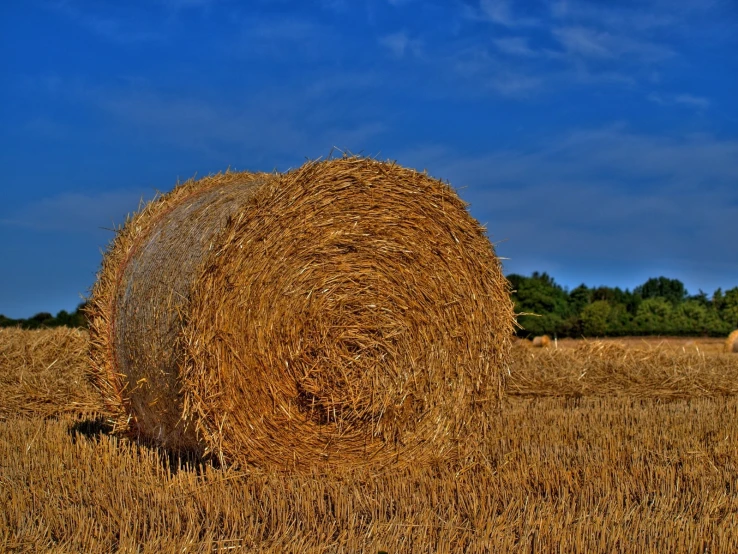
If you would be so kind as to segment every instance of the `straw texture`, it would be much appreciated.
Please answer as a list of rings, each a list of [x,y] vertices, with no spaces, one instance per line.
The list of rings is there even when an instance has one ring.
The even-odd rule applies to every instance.
[[[190,288],[203,259],[210,251],[213,239],[226,224],[229,218],[268,176],[259,174],[228,172],[197,180],[191,180],[177,186],[169,193],[154,200],[127,221],[118,233],[106,254],[88,305],[91,342],[91,365],[93,382],[102,393],[107,409],[118,414],[117,428],[170,448],[190,450],[200,448],[192,426],[183,419],[181,384],[179,379],[182,351],[176,345],[181,334],[182,315],[187,309]]]
[[[64,414],[75,413],[91,414],[101,412],[100,397],[84,377],[88,344],[87,333],[81,330],[60,327],[52,329],[28,330],[17,328],[0,328],[0,422],[9,418],[34,416],[49,417],[58,417]]]
[[[398,165],[361,158],[348,158],[308,163],[287,175],[252,178],[226,218],[212,202],[213,185],[201,184],[209,192],[198,193],[194,217],[175,196],[167,203],[174,206],[163,216],[147,216],[145,238],[124,241],[135,244],[119,272],[125,284],[112,287],[116,318],[113,332],[116,373],[96,372],[112,381],[113,397],[120,398],[139,433],[164,445],[197,450],[229,464],[296,470],[416,464],[453,455],[454,448],[501,394],[514,321],[508,283],[485,232],[449,185]],[[163,284],[150,293],[140,284],[156,276]],[[191,252],[185,269],[178,253]],[[162,329],[157,333],[143,332],[146,325]],[[95,328],[108,328],[102,317]],[[132,335],[141,343],[131,346]]]

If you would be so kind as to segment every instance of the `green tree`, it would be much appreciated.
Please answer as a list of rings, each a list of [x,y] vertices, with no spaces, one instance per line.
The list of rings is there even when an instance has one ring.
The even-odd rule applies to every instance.
[[[611,306],[611,311],[610,311],[607,331],[607,335],[612,336],[617,336],[630,335],[634,334],[632,321],[634,316],[629,312],[627,304],[617,303]]]
[[[717,289],[710,299],[701,289],[696,295],[688,296],[685,286],[681,281],[664,277],[652,278],[633,290],[602,286],[589,289],[584,283],[568,292],[556,283],[548,274],[535,272],[529,277],[514,274],[509,277],[514,289],[513,299],[517,313],[538,314],[519,316],[519,322],[524,328],[518,332],[522,337],[547,333],[562,336],[608,336],[666,334],[723,336],[738,327],[738,287],[725,291]]]
[[[54,319],[55,319],[54,326],[74,326],[70,324],[72,315],[65,310],[60,310],[57,314]]]
[[[1,314],[0,315],[0,327],[11,327],[16,326],[20,323],[16,320],[11,318],[9,318]]]
[[[569,292],[569,297],[568,299],[570,311],[574,313],[579,314],[583,309],[586,306],[592,302],[592,292],[585,284],[581,284]]]
[[[644,284],[639,286],[634,289],[634,293],[643,299],[664,298],[673,305],[681,303],[687,296],[687,292],[683,283],[676,279],[669,279],[665,277],[649,278]]]
[[[546,334],[566,334],[566,319],[569,314],[568,296],[565,290],[555,282],[548,274],[535,272],[529,278],[515,274],[507,276],[513,288],[512,298],[515,305],[516,313],[533,314],[519,316],[518,321],[523,328],[518,332],[524,336]]]
[[[41,312],[27,319],[12,319],[0,314],[0,327],[6,327],[17,326],[26,329],[38,329],[42,328],[63,326],[72,327],[87,327],[88,323],[85,313],[86,303],[82,303],[77,306],[76,311],[71,314],[65,310],[59,311],[56,316],[52,316],[52,314],[47,312]]]
[[[712,301],[712,305],[715,310],[719,313],[721,311],[724,304],[724,295],[722,289],[718,288],[713,294]]]
[[[671,318],[673,309],[671,303],[662,297],[653,297],[643,300],[639,306],[635,317],[633,321],[638,332],[642,334],[667,334],[672,331]]]
[[[70,314],[69,319],[67,325],[71,327],[75,327],[86,328],[88,325],[87,317],[85,311],[87,307],[87,302],[84,302],[78,305],[74,313]]]
[[[722,319],[733,329],[738,328],[738,287],[736,287],[726,291],[724,297],[720,312]]]
[[[671,324],[674,333],[681,335],[689,335],[706,334],[708,323],[708,308],[699,300],[690,299],[680,304],[673,309]]]
[[[710,300],[707,294],[700,288],[698,294],[689,297],[688,300],[697,302],[704,306],[710,306]]]
[[[605,300],[597,300],[584,307],[580,314],[581,328],[583,336],[605,336],[608,330],[611,311],[611,306],[609,302]]]
[[[37,329],[50,326],[50,324],[55,320],[51,313],[45,312],[41,312],[36,314],[22,323],[22,327],[29,329]]]

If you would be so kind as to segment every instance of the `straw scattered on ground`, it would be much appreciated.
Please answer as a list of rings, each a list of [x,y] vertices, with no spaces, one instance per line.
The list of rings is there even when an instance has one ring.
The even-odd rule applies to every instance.
[[[20,415],[31,415],[50,417],[68,413],[78,414],[103,411],[101,399],[84,374],[87,366],[88,333],[82,330],[61,327],[50,330],[29,331],[16,328],[0,328],[0,419],[14,418]]]

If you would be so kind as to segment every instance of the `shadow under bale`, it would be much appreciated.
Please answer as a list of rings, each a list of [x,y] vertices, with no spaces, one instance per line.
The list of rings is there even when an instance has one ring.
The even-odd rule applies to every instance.
[[[78,437],[82,436],[88,439],[97,438],[103,435],[109,434],[113,431],[113,427],[110,422],[109,418],[104,416],[99,416],[92,419],[84,419],[76,422],[71,425],[69,432],[72,438],[72,442],[76,442]]]
[[[108,403],[120,413],[119,426],[170,448],[208,454],[228,464],[302,470],[412,464],[452,456],[456,444],[471,432],[471,425],[501,394],[514,320],[508,285],[487,235],[449,185],[398,165],[361,158],[349,158],[309,163],[286,175],[225,174],[186,183],[144,209],[124,226],[106,255],[90,304],[93,374]]]

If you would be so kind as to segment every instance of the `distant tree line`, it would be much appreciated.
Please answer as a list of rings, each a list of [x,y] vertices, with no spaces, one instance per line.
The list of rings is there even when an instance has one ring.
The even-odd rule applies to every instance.
[[[13,319],[0,314],[0,327],[20,327],[26,329],[35,329],[65,326],[70,327],[78,327],[82,328],[87,327],[87,321],[83,311],[86,304],[83,303],[78,306],[74,312],[70,313],[65,310],[59,311],[55,316],[50,313],[45,312],[41,312],[27,319]]]
[[[546,273],[535,272],[529,277],[516,274],[507,275],[514,291],[512,297],[521,328],[516,331],[519,336],[528,337],[545,334],[561,337],[640,336],[646,335],[723,336],[738,328],[738,286],[724,291],[718,289],[710,296],[703,292],[690,296],[682,282],[664,277],[652,278],[631,291],[602,286],[590,288],[583,284],[570,291],[559,285]],[[43,312],[26,319],[13,319],[0,315],[0,327],[18,326],[27,329],[33,329],[63,326],[74,327],[87,327],[83,303],[72,313],[63,310],[54,315]]]
[[[683,282],[665,277],[652,278],[631,291],[601,286],[590,288],[583,284],[569,291],[556,283],[548,274],[535,272],[529,277],[514,274],[507,276],[514,291],[513,296],[516,312],[520,314],[518,321],[522,328],[517,331],[519,336],[527,337],[545,334],[561,337],[581,337],[671,335],[694,336],[725,336],[738,327],[738,286],[722,292],[719,288],[710,296],[701,290],[695,295],[689,296]]]

